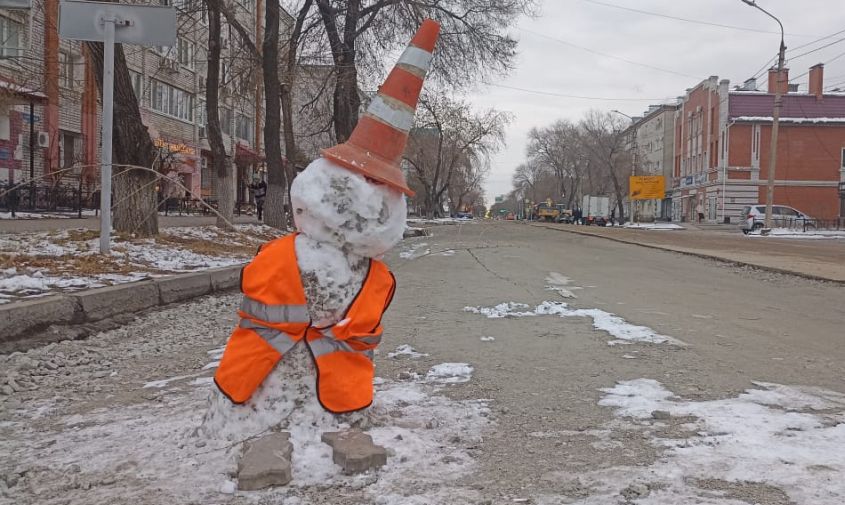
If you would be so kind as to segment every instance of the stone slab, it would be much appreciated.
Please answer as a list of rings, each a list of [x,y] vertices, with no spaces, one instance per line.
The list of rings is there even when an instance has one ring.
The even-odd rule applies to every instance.
[[[130,283],[88,290],[68,295],[77,300],[81,306],[86,319],[94,321],[111,317],[118,314],[136,312],[159,305],[160,299],[158,285],[151,281],[141,281],[143,282]]]
[[[158,286],[159,292],[161,299],[161,303],[166,304],[182,301],[207,294],[211,292],[211,277],[208,272],[193,273],[157,279],[154,281]]]
[[[376,469],[386,464],[387,460],[387,453],[385,448],[374,444],[371,436],[356,429],[352,429],[341,432],[327,432],[322,435],[321,440],[333,448],[333,461],[340,466],[345,474],[361,473],[371,469]]]
[[[211,287],[214,292],[236,289],[240,289],[240,277],[243,266],[241,265],[218,268],[207,270],[211,281]]]
[[[65,296],[51,296],[33,300],[0,305],[0,341],[10,341],[29,332],[38,330],[53,324],[64,324],[82,318],[80,307],[75,299]]]
[[[289,433],[283,432],[268,434],[247,444],[238,466],[238,490],[253,491],[275,486],[282,486],[288,484],[291,479],[291,467],[290,460],[293,448],[289,440]]]

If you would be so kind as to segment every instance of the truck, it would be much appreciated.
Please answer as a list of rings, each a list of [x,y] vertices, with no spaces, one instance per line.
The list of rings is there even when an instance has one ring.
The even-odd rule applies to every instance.
[[[560,208],[554,204],[550,198],[545,202],[539,203],[536,207],[536,214],[538,219],[549,221],[556,221],[560,213]]]
[[[597,218],[603,218],[605,221],[609,219],[610,211],[610,198],[605,196],[598,196],[584,195],[582,199],[582,214],[585,219],[590,217]]]

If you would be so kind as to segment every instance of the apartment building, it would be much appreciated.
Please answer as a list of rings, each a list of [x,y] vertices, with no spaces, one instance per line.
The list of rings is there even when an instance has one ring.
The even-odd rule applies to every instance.
[[[41,186],[82,186],[87,196],[97,187],[100,137],[100,101],[92,66],[81,43],[58,39],[58,0],[34,0],[31,12],[0,9],[0,183],[37,180],[36,201],[44,198]],[[158,151],[157,170],[187,187],[193,195],[216,198],[212,193],[215,175],[209,167],[211,154],[206,135],[205,90],[207,31],[207,14],[200,0],[183,0],[175,4],[178,14],[178,41],[173,47],[145,47],[125,45],[124,52],[143,120]],[[235,31],[224,23],[220,99],[220,115],[227,155],[236,166],[235,200],[241,202],[249,199],[247,184],[265,171],[262,155],[263,99],[260,70],[244,53]],[[233,0],[229,7],[255,40],[260,40],[264,8],[254,0]],[[184,189],[165,180],[158,187],[164,196],[184,196]],[[290,27],[290,19],[283,16],[282,31]],[[32,128],[34,142],[29,142]],[[26,203],[26,190],[21,200]]]
[[[664,176],[666,193],[664,199],[639,201],[636,205],[636,218],[641,221],[652,221],[658,219],[669,219],[671,215],[671,203],[674,157],[674,118],[678,105],[651,105],[642,117],[635,117],[632,124],[628,129],[628,137],[627,146],[632,155],[632,173],[641,176]],[[630,212],[629,216],[634,216],[635,212]]]

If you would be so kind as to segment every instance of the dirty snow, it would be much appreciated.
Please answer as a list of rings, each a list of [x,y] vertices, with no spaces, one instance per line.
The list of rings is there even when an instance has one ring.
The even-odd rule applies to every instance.
[[[248,260],[254,253],[254,249],[278,233],[270,227],[255,225],[237,225],[235,231],[223,231],[211,226],[166,228],[161,231],[162,243],[155,239],[125,240],[113,237],[111,254],[99,265],[100,273],[94,266],[100,259],[98,238],[84,238],[93,234],[85,230],[65,230],[57,232],[28,232],[0,235],[0,256],[7,256],[13,261],[20,257],[20,264],[0,270],[0,304],[20,299],[42,296],[58,292],[67,292],[137,281],[169,273],[178,273],[239,264]],[[250,252],[222,252],[218,255],[199,253],[180,245],[179,239],[204,241],[245,248]],[[90,272],[81,275],[74,266],[73,260],[90,259],[92,267]],[[122,267],[122,273],[107,270]],[[33,259],[37,260],[37,266],[28,266]],[[175,243],[167,239],[178,239]]]
[[[759,483],[783,490],[796,505],[841,505],[845,500],[845,482],[840,478],[845,471],[845,395],[820,388],[759,383],[736,397],[706,401],[694,401],[681,399],[652,378],[618,382],[615,387],[604,389],[599,405],[613,408],[617,419],[608,423],[609,430],[630,432],[629,437],[648,437],[653,445],[664,451],[658,460],[646,467],[618,466],[579,475],[580,483],[592,490],[591,495],[578,503],[597,505],[617,502],[621,494],[634,490],[637,505],[675,505],[683,503],[718,505],[748,505],[719,491],[696,487],[696,481],[721,481],[738,484]],[[684,435],[659,435],[654,429],[673,420],[681,425]],[[652,418],[653,411],[666,411],[670,416],[670,421],[659,421]],[[556,503],[554,497],[546,497],[538,503]]]
[[[417,352],[411,345],[404,344],[397,347],[395,351],[388,353],[388,357],[391,358],[406,357],[410,359],[417,359],[423,357],[429,356],[429,354]]]
[[[572,317],[588,317],[592,319],[594,328],[605,332],[612,336],[616,339],[627,343],[634,342],[641,342],[659,344],[667,343],[677,345],[685,345],[679,339],[660,334],[648,327],[631,324],[620,317],[600,309],[570,309],[566,303],[553,301],[544,301],[533,310],[525,310],[530,308],[525,304],[513,302],[506,302],[493,307],[465,307],[464,311],[484,315],[490,319],[512,317],[532,317],[546,315],[556,315],[563,318]]]
[[[431,252],[430,248],[428,248],[429,243],[423,242],[412,244],[410,246],[399,253],[400,258],[408,260],[414,259],[430,254]]]
[[[580,289],[580,287],[573,286],[567,287],[572,282],[568,277],[556,272],[550,272],[545,281],[547,290],[557,292],[562,298],[576,298],[576,297],[572,290],[576,289]]]
[[[470,380],[473,372],[473,367],[466,363],[442,363],[431,368],[426,375],[426,380],[432,382],[446,383],[449,384],[466,382]]]
[[[495,341],[495,337],[489,336],[483,336],[479,339],[483,342],[490,342]]]
[[[624,228],[632,229],[653,230],[665,230],[669,231],[676,230],[684,230],[684,227],[673,223],[662,222],[642,223],[638,223],[628,222],[621,226]]]
[[[766,235],[762,235],[760,230],[750,232],[747,236],[751,238],[773,238],[796,239],[809,239],[813,240],[828,239],[845,239],[845,230],[821,230],[809,229],[805,232],[798,229],[780,228],[774,228]]]

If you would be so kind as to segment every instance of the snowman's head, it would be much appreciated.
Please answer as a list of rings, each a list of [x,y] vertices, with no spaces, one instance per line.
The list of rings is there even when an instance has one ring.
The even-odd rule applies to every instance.
[[[318,158],[295,178],[291,188],[291,197],[294,220],[298,231],[314,240],[332,245],[346,252],[369,258],[381,256],[401,240],[406,224],[407,210],[404,194],[388,185],[381,184],[340,166],[324,158]]]

